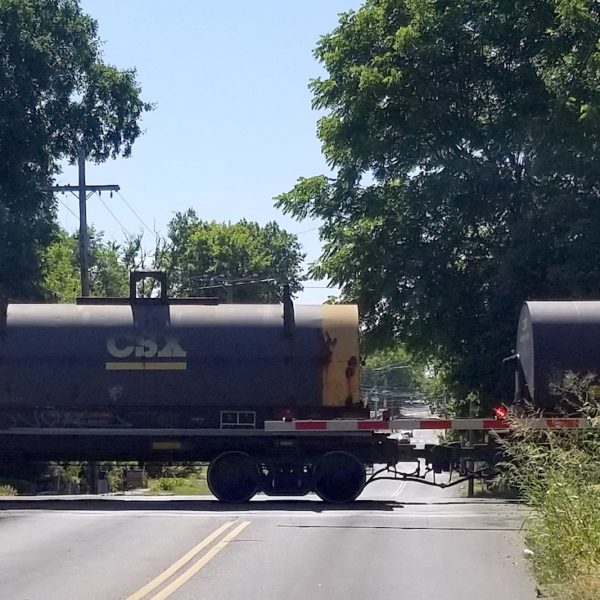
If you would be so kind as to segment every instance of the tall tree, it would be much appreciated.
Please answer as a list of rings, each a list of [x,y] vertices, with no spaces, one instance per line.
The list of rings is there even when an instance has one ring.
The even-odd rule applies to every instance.
[[[454,390],[460,396],[477,389],[487,401],[508,396],[498,387],[501,358],[511,352],[520,303],[527,298],[596,298],[600,292],[600,50],[598,42],[600,23],[596,1],[586,0],[367,0],[360,10],[342,15],[337,29],[322,38],[315,52],[329,76],[311,82],[315,107],[327,111],[317,128],[327,160],[337,175],[331,179],[321,176],[299,180],[294,189],[276,199],[283,210],[299,217],[311,216],[323,219],[324,254],[312,274],[327,276],[360,304],[366,328],[372,339],[400,339],[408,350],[440,364]]]
[[[413,363],[410,356],[400,347],[396,346],[374,352],[368,355],[364,365],[361,369],[361,386],[365,392],[373,388],[391,390],[395,393],[414,391],[422,387],[425,379],[422,366]]]
[[[127,241],[125,245],[105,241],[102,232],[97,232],[92,228],[89,233],[90,239],[90,291],[92,296],[125,297],[129,292],[129,271],[136,266],[136,256],[140,249],[139,238]],[[44,275],[41,284],[51,299],[60,302],[73,302],[80,294],[80,274],[79,267],[80,259],[77,236],[69,234],[60,228],[53,241],[42,254],[42,267]]]
[[[193,209],[183,213],[178,213],[169,224],[168,239],[156,262],[168,270],[173,293],[184,296],[215,296],[239,303],[275,303],[281,299],[281,285],[289,282],[292,293],[301,290],[301,265],[305,256],[295,235],[285,232],[273,221],[262,227],[257,223],[244,220],[234,223],[221,223],[201,221]]]
[[[120,70],[103,62],[96,22],[81,12],[78,0],[0,0],[0,292],[11,296],[32,297],[40,295],[40,262],[43,251],[57,231],[54,224],[55,205],[50,193],[43,191],[59,171],[58,161],[65,158],[74,159],[80,146],[84,145],[89,159],[97,162],[120,155],[129,156],[134,142],[141,132],[139,123],[142,113],[153,107],[142,101],[134,70]]]

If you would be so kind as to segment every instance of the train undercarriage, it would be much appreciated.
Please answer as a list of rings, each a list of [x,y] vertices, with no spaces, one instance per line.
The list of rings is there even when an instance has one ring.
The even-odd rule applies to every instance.
[[[0,463],[18,463],[34,461],[94,461],[103,460],[171,463],[200,462],[208,464],[207,483],[214,496],[225,503],[244,503],[259,493],[271,496],[302,496],[314,491],[324,502],[347,503],[356,499],[368,484],[383,479],[405,480],[446,487],[476,476],[487,476],[497,459],[497,448],[492,441],[469,446],[459,443],[414,445],[376,428],[390,427],[390,423],[354,420],[300,422],[318,429],[280,430],[289,426],[278,422],[265,424],[265,430],[93,429],[12,428],[0,431]],[[447,478],[437,482],[436,475],[445,472],[459,473],[463,475],[449,484]],[[476,471],[471,467],[475,462],[485,464],[487,471]],[[319,430],[323,423],[333,425],[333,430]],[[350,430],[357,424],[366,425],[370,429]]]

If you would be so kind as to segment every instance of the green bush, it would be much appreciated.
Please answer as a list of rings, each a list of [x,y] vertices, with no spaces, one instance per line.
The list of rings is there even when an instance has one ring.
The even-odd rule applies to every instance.
[[[513,427],[510,437],[501,440],[506,458],[499,484],[515,486],[533,510],[526,532],[527,543],[533,551],[533,567],[539,582],[555,600],[598,600],[600,594],[600,461],[600,403],[587,397],[584,391],[577,392],[577,386],[583,383],[571,377],[570,383],[581,407],[581,411],[588,421],[588,428],[577,430],[534,430],[530,419],[539,416],[534,414],[524,417],[509,416]]]
[[[3,487],[11,489],[15,491],[15,493],[9,495],[30,495],[35,493],[35,484],[29,481],[13,478],[2,478],[0,481],[0,487]]]
[[[159,491],[172,491],[180,484],[180,479],[175,477],[162,477],[153,482],[153,488]]]
[[[173,464],[155,463],[146,463],[146,470],[149,477],[154,479],[165,478],[184,478],[192,476],[201,477],[205,474],[206,468],[203,464],[188,462],[186,463]]]
[[[17,494],[17,490],[11,486],[9,485],[0,485],[0,496],[16,496]]]

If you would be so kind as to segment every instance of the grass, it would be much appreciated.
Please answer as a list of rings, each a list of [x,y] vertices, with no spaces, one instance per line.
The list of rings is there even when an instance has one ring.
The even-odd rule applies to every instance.
[[[208,495],[210,494],[205,477],[198,477],[190,476],[188,477],[165,477],[149,480],[149,495],[163,495],[167,494],[171,495]]]
[[[528,426],[528,420],[511,416],[513,428],[510,438],[501,441],[507,457],[500,483],[516,488],[524,499],[532,508],[532,516],[526,527],[526,543],[533,552],[532,563],[535,575],[542,589],[555,600],[598,600],[600,596],[600,416],[600,404],[592,406],[587,402],[582,413],[587,415],[589,428],[585,430],[559,430],[537,431]]]
[[[562,597],[566,600],[579,600],[596,599],[600,598],[600,576],[596,574],[589,574],[585,575],[580,575],[571,583],[567,589],[563,588]]]
[[[494,481],[486,481],[479,479],[475,479],[474,484],[474,498],[503,499],[520,499],[520,494],[516,489],[510,488],[498,487]],[[466,497],[468,493],[468,484],[465,483],[459,486],[462,495]]]
[[[544,584],[549,592],[558,599],[597,600],[600,596],[600,578],[598,574],[600,565],[600,494],[592,486],[579,483],[574,485],[566,478],[553,476],[552,480],[548,482],[546,497],[537,504],[533,519],[527,531],[527,542],[534,551],[534,570],[539,581]]]
[[[16,496],[17,494],[17,490],[13,487],[9,485],[0,485],[0,496]]]

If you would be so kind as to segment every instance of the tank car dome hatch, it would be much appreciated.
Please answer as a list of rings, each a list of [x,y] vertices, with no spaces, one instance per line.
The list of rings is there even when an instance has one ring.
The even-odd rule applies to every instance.
[[[550,409],[555,407],[561,402],[552,387],[561,385],[567,372],[600,374],[600,301],[528,301],[522,307],[518,325],[516,350],[522,371],[521,376],[523,380],[520,392],[521,397],[532,401],[536,408]]]

